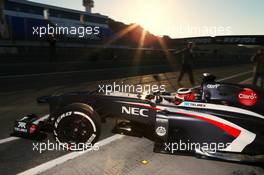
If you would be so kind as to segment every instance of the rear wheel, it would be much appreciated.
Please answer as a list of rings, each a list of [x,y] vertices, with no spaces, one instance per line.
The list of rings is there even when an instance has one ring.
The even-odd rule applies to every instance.
[[[57,142],[68,145],[75,144],[93,144],[97,142],[100,136],[101,128],[101,124],[100,119],[98,115],[93,109],[93,108],[88,105],[84,104],[77,103],[67,106],[60,111],[58,116],[54,123],[54,135]]]

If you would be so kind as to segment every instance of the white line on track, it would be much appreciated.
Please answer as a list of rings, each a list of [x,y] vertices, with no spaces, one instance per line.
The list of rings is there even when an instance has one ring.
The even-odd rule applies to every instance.
[[[25,78],[29,77],[44,76],[53,75],[57,75],[77,73],[85,73],[90,71],[68,71],[66,72],[58,72],[48,73],[32,74],[18,75],[14,75],[0,76],[0,79],[4,79],[17,78]]]
[[[249,71],[245,72],[233,75],[233,76],[228,77],[217,80],[218,81],[223,81],[227,80],[241,76],[246,75],[250,73],[252,73],[252,71]]]
[[[86,153],[92,151],[90,150],[86,150],[88,151],[80,152],[74,152],[70,153],[58,158],[45,163],[38,166],[34,168],[30,169],[18,174],[19,175],[32,175],[39,174],[48,170],[69,160],[73,159],[82,155]],[[115,141],[124,137],[123,135],[114,135],[98,142],[99,148],[112,142]]]
[[[36,74],[32,74],[18,75],[14,75],[0,76],[0,81],[1,79],[16,78],[22,78],[31,77],[42,76],[46,75],[44,76],[53,75],[62,75],[66,74],[79,73],[84,73],[91,72],[91,70],[85,70],[81,71],[74,71],[60,72],[44,73]],[[95,69],[92,71],[104,71],[101,69]],[[241,73],[242,74],[246,74],[251,72],[250,70],[249,72]],[[111,70],[110,67],[109,70]],[[234,77],[236,77],[235,74]]]
[[[245,80],[241,82],[239,83],[241,84],[249,84],[252,80],[254,78],[249,78]]]
[[[8,142],[13,141],[20,139],[19,137],[11,137],[4,139],[0,140],[0,144],[3,144]]]
[[[56,72],[46,73],[32,74],[16,75],[12,75],[0,76],[0,80],[2,79],[19,78],[36,77],[41,76],[58,75],[66,75],[76,73],[88,73],[92,71],[97,71],[102,72],[108,70],[113,71],[120,70],[118,71],[125,70],[129,67],[124,67],[122,68],[113,68],[99,69],[87,70],[77,71],[79,70],[75,71]]]

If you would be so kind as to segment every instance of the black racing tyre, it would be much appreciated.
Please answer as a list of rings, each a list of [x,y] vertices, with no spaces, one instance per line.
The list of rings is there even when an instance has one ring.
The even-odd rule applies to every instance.
[[[65,107],[60,111],[59,111],[56,119],[54,123],[54,129],[53,131],[56,141],[62,144],[81,144],[79,143],[86,144],[92,144],[92,145],[97,142],[100,136],[101,130],[101,122],[99,117],[97,113],[95,112],[91,106],[85,104],[79,103],[75,103]]]

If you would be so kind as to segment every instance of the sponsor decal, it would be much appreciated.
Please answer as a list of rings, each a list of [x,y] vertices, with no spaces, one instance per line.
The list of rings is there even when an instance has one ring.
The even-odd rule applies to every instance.
[[[207,106],[205,104],[199,103],[188,102],[184,102],[183,105],[186,107],[200,107],[204,108]]]
[[[248,44],[252,43],[252,44],[256,43],[256,37],[227,37],[225,38],[224,39],[224,43],[239,43]]]
[[[16,127],[13,129],[18,132],[20,132],[27,133],[27,129],[24,129]]]
[[[24,122],[18,122],[18,128],[24,128],[25,130],[26,126],[26,123]]]
[[[26,123],[24,122],[18,122],[18,123],[17,127],[14,127],[14,131],[27,133]]]
[[[158,128],[157,126],[156,133],[157,135],[161,137],[165,136],[167,132],[165,127],[161,126],[159,126]]]
[[[221,85],[219,84],[208,84],[207,87],[209,89],[216,89]]]
[[[188,42],[191,42],[204,44],[208,44],[212,42],[212,39],[210,38],[200,38],[196,39],[192,39],[186,41]]]
[[[57,121],[56,121],[54,126],[55,126],[56,129],[57,127],[59,122],[64,118],[68,116],[71,116],[73,112],[68,112],[63,114],[59,117],[58,117]]]
[[[131,107],[122,106],[122,114],[127,114],[137,116],[149,117],[146,113],[150,111],[148,109],[144,109],[143,107],[143,109],[139,108]]]
[[[168,123],[168,119],[164,119],[158,118],[155,120],[159,123],[166,124]]]
[[[190,102],[185,102],[182,104],[186,107],[189,107],[190,106]]]
[[[246,87],[243,91],[238,94],[238,99],[239,103],[245,106],[249,106],[249,107],[253,106],[257,103],[258,97],[256,93],[256,92],[251,89],[247,88]]]
[[[96,137],[95,133],[94,135],[93,133],[92,136],[88,139],[87,143],[92,143],[93,141]]]

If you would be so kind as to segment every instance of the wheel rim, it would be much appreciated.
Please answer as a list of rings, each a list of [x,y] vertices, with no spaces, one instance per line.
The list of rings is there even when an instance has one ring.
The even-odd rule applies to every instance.
[[[70,143],[68,144],[75,143],[87,143],[87,142],[89,139],[94,133],[93,129],[92,128],[92,124],[85,118],[81,116],[74,115],[62,119],[56,130],[57,130],[57,137],[61,143]]]

